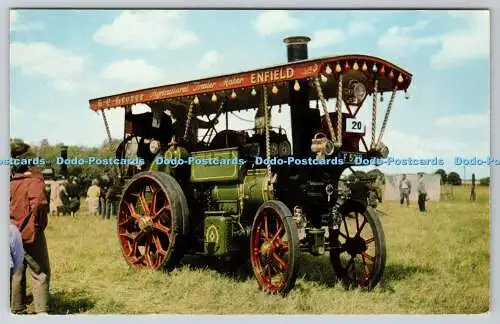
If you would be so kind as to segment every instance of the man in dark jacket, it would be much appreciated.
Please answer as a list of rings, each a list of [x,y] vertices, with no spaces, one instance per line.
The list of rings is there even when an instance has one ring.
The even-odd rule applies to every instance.
[[[28,164],[17,166],[11,179],[10,186],[10,214],[11,222],[20,230],[26,259],[29,263],[25,262],[21,268],[13,273],[11,284],[11,310],[15,313],[26,313],[26,269],[30,267],[35,312],[39,314],[47,313],[48,309],[50,266],[47,246],[44,233],[48,220],[48,205],[44,190],[44,181],[38,166]],[[16,149],[11,146],[11,154],[12,158],[24,159],[25,163],[35,156],[28,151],[16,156]]]

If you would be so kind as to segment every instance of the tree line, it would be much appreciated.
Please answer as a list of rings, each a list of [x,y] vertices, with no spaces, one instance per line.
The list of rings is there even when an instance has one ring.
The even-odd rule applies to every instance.
[[[64,143],[50,144],[47,139],[44,139],[38,143],[31,145],[31,151],[35,154],[45,159],[46,163],[45,165],[41,166],[42,170],[51,168],[56,176],[60,174],[61,165],[57,165],[57,158],[61,156],[61,150],[64,145],[68,148],[67,156],[68,159],[75,158],[83,158],[85,159],[90,157],[105,158],[115,157],[115,150],[121,141],[116,139],[110,143],[107,139],[100,146],[94,147],[90,147],[71,145],[65,145]],[[85,182],[90,182],[92,179],[101,177],[105,171],[110,171],[112,166],[106,165],[84,164],[86,165],[67,165],[67,177],[76,177]],[[11,142],[22,141],[21,139],[11,139]]]

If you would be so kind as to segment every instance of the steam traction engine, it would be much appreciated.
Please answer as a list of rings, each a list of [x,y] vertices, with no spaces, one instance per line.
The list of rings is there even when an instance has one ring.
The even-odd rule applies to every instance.
[[[285,294],[293,288],[297,276],[300,252],[308,252],[316,256],[328,253],[335,272],[347,287],[356,286],[371,288],[377,284],[383,272],[386,255],[383,229],[375,211],[367,205],[367,186],[360,181],[348,186],[339,185],[342,172],[352,166],[356,157],[370,158],[387,156],[389,150],[381,142],[396,93],[400,90],[406,91],[413,77],[410,73],[380,58],[361,55],[334,56],[307,60],[307,37],[292,37],[285,39],[289,63],[257,70],[131,92],[90,100],[91,110],[101,111],[109,134],[105,109],[125,106],[125,138],[117,150],[118,158],[139,156],[145,161],[144,165],[120,167],[118,171],[124,183],[118,214],[118,236],[125,260],[136,268],[174,269],[185,254],[197,254],[223,259],[236,256],[249,258],[259,286],[267,292]],[[286,104],[290,106],[293,150],[286,134],[270,127],[270,119],[274,108]],[[254,129],[245,131],[229,129],[227,122],[229,114],[248,109],[256,109]],[[372,96],[371,142],[369,147],[365,142],[366,127],[357,115],[368,95]],[[392,92],[378,138],[376,132],[378,94]],[[309,161],[309,163],[287,163],[280,165],[256,165],[256,157],[267,159],[277,157],[285,161]],[[152,111],[142,114],[133,114],[131,106],[145,103]],[[224,113],[227,129],[217,132],[215,123]],[[335,97],[335,112],[328,111],[327,101]]]

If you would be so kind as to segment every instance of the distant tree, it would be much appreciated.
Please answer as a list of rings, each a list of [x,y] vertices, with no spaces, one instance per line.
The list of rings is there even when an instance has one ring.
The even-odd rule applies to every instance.
[[[50,145],[48,139],[42,139],[40,142],[40,147],[48,146]]]
[[[447,177],[447,183],[449,183],[453,185],[461,185],[462,181],[462,180],[458,173],[454,172],[450,172]]]
[[[442,169],[438,169],[435,173],[435,174],[439,174],[441,177],[441,185],[446,184],[447,182],[447,176],[446,172]]]
[[[483,186],[489,186],[490,184],[490,177],[484,177],[486,178],[482,178],[479,180],[479,184]]]

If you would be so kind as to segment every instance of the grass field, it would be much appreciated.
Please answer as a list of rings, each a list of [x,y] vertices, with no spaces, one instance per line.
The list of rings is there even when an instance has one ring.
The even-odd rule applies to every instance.
[[[85,214],[84,209],[77,220],[67,217],[51,217],[47,233],[52,270],[51,293],[51,313],[63,314],[72,313],[121,313],[140,314],[157,313],[208,314],[274,314],[358,314],[407,313],[418,314],[435,313],[481,313],[489,310],[489,188],[479,187],[477,203],[469,202],[467,188],[455,188],[455,200],[429,204],[428,216],[421,216],[415,203],[409,208],[399,206],[398,202],[384,202],[379,208],[388,214],[381,216],[387,243],[387,266],[381,283],[371,292],[357,290],[347,291],[338,284],[327,257],[314,257],[304,254],[301,260],[300,276],[294,289],[286,298],[266,295],[259,290],[256,281],[251,277],[238,277],[211,269],[184,266],[171,273],[132,270],[123,260],[117,238],[115,220],[105,220]]]

